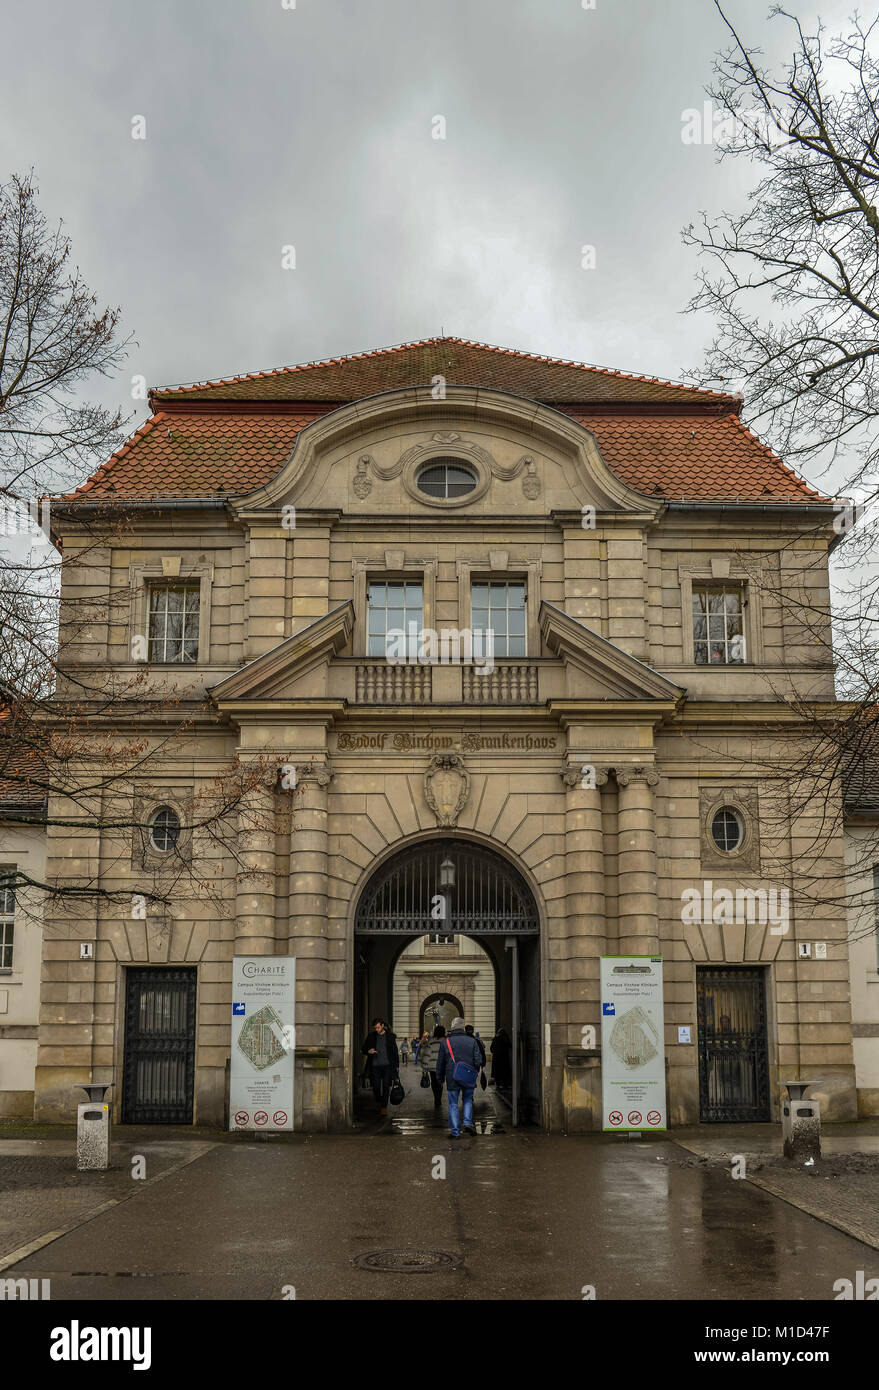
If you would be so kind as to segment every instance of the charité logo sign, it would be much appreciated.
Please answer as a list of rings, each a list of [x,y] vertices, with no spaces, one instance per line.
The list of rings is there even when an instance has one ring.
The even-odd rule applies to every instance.
[[[373,733],[339,732],[337,740],[337,751],[456,751],[469,752],[492,751],[551,751],[557,749],[557,737],[550,735],[465,732],[459,735],[454,733],[438,734],[430,732],[400,731],[392,733],[386,731]]]

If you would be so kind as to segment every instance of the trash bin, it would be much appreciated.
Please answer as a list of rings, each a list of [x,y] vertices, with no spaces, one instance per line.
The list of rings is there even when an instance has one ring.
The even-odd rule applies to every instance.
[[[88,1102],[77,1104],[77,1170],[105,1170],[109,1164],[110,1136],[110,1108],[103,1098],[112,1083],[100,1084],[85,1084],[80,1087],[89,1097]]]
[[[820,1107],[818,1101],[804,1098],[805,1091],[811,1083],[803,1081],[787,1081],[788,1098],[783,1099],[782,1115],[783,1151],[786,1158],[803,1160],[821,1158],[820,1138]]]

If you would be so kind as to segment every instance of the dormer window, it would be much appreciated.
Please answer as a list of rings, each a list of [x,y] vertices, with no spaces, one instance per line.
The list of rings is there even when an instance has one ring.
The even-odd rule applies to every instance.
[[[478,481],[477,473],[467,465],[454,459],[439,459],[426,464],[417,474],[417,486],[420,491],[431,497],[445,500],[456,499],[466,495],[476,489]]]

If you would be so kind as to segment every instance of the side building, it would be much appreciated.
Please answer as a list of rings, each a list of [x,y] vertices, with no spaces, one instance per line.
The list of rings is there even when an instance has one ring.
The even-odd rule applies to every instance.
[[[0,1117],[31,1119],[34,1111],[34,1089],[41,987],[43,892],[35,887],[45,881],[46,841],[46,798],[40,775],[29,775],[33,770],[32,760],[21,755],[10,732],[15,712],[14,696],[4,688],[0,694]]]
[[[879,1116],[879,753],[871,749],[852,760],[845,782],[845,839],[851,984],[853,1045],[859,1115]]]

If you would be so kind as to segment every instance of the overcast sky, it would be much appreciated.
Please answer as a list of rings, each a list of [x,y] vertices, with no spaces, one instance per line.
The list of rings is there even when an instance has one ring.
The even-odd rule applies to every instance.
[[[716,211],[739,203],[753,179],[736,163],[717,164],[712,146],[682,143],[682,111],[701,105],[715,50],[727,41],[712,0],[596,0],[592,10],[573,0],[298,0],[137,0],[30,0],[6,9],[0,124],[0,178],[34,165],[49,219],[64,218],[78,263],[101,302],[122,305],[124,328],[138,337],[123,375],[92,395],[129,410],[132,374],[158,385],[223,376],[379,347],[441,333],[672,378],[699,362],[711,325],[680,313],[694,288],[696,253],[680,245],[680,229],[704,208]],[[789,26],[768,16],[766,0],[727,0],[728,12],[748,41],[761,43],[768,59],[789,55]],[[831,30],[844,21],[851,4],[844,0],[819,10]],[[789,7],[811,26],[817,8],[791,0]],[[282,268],[282,247],[295,246],[295,269]],[[585,245],[595,246],[595,269],[580,266]],[[134,117],[144,118],[146,139],[132,139]]]

